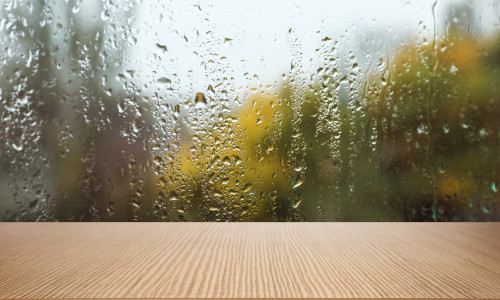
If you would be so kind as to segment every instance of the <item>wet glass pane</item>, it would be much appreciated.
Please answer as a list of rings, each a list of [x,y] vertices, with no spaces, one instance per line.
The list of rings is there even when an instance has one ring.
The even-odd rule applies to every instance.
[[[5,0],[0,5],[0,220],[127,221],[500,221],[500,4],[497,0],[445,1],[293,1],[77,1]]]

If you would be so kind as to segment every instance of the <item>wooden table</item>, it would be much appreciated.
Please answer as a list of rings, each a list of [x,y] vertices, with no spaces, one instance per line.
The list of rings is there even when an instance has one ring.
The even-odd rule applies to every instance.
[[[0,298],[256,298],[296,297],[333,298],[394,298],[398,297],[429,298],[500,297],[500,223],[0,223]]]

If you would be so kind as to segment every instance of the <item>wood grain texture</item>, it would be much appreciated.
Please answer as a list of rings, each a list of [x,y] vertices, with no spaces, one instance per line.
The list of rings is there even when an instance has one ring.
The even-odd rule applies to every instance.
[[[0,298],[273,298],[277,297],[292,298],[302,297],[315,298],[395,298],[399,297],[424,298],[500,297],[500,223],[218,223],[0,223]]]

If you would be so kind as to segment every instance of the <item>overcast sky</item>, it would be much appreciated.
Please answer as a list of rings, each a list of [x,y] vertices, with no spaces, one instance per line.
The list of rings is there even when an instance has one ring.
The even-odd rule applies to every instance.
[[[179,1],[170,2],[160,1],[141,5],[136,24],[138,46],[130,50],[132,65],[140,66],[140,78],[149,84],[149,90],[165,90],[165,81],[171,80],[173,90],[187,92],[206,89],[208,84],[225,86],[227,91],[275,82],[283,74],[290,73],[293,64],[307,72],[314,72],[321,64],[321,50],[331,49],[335,41],[339,41],[338,49],[354,51],[362,69],[364,59],[357,50],[380,44],[391,47],[400,40],[418,37],[432,37],[434,28],[433,11],[434,0],[405,1],[400,0],[304,1],[275,1],[265,0],[243,1]],[[480,13],[480,22],[485,31],[499,29],[499,8],[496,0],[473,0],[472,5],[474,10]],[[463,1],[446,0],[437,2],[435,13],[438,21],[438,31],[442,31],[444,16],[449,7]],[[329,40],[327,45],[324,40]]]

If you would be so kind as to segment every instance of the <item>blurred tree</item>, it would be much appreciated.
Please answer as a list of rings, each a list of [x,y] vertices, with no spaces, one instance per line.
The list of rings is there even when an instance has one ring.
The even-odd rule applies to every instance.
[[[497,117],[500,108],[498,94],[500,65],[494,61],[498,51],[492,46],[497,38],[481,39],[476,33],[471,7],[467,6],[453,7],[447,15],[451,19],[448,33],[432,43],[408,42],[395,53],[391,71],[391,79],[387,83],[389,92],[385,98],[375,95],[368,109],[373,116],[386,122],[385,136],[382,142],[385,153],[379,153],[383,168],[382,172],[388,179],[390,205],[395,207],[410,221],[434,220],[441,221],[470,220],[493,220],[498,218],[498,196],[491,186],[495,184],[498,171],[498,131],[500,123]],[[373,90],[383,89],[379,85],[374,84]],[[381,106],[382,101],[388,103],[385,108]],[[380,82],[386,84],[382,74]]]
[[[23,174],[36,174],[37,184],[51,188],[36,196],[40,201],[15,210],[19,215],[11,215],[8,219],[32,220],[40,217],[40,211],[47,212],[41,219],[72,220],[122,220],[139,219],[151,212],[141,209],[142,201],[155,198],[151,172],[147,167],[150,156],[147,147],[150,134],[149,127],[153,120],[148,112],[148,102],[143,100],[138,90],[128,89],[119,81],[124,72],[123,58],[127,47],[136,6],[125,2],[121,8],[99,3],[83,3],[71,0],[65,3],[52,3],[40,0],[17,4],[5,5],[2,14],[4,19],[13,22],[6,34],[18,40],[17,46],[4,41],[6,46],[19,49],[14,53],[7,53],[4,59],[18,65],[22,61],[29,62],[17,72],[9,72],[9,63],[2,67],[3,75],[8,77],[2,88],[4,92],[2,100],[15,102],[22,98],[26,99],[26,107],[15,106],[11,111],[3,111],[6,128],[15,129],[25,147],[20,151],[3,151],[5,160],[10,160],[8,178],[17,185]],[[32,198],[33,182],[27,182],[23,192],[16,194],[17,203],[26,203],[25,198]],[[16,162],[38,160],[43,162],[21,170]],[[118,20],[104,20],[101,16],[109,16],[109,9],[116,9],[113,16]],[[16,126],[11,117],[17,114],[23,122]],[[115,24],[121,18],[129,21],[122,26]],[[20,139],[7,136],[6,141]]]

